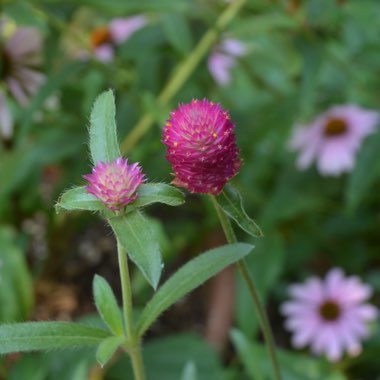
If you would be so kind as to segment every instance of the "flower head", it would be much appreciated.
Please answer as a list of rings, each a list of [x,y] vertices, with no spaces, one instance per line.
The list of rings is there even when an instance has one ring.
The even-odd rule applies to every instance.
[[[353,276],[345,277],[340,269],[335,268],[329,271],[324,280],[312,277],[303,284],[292,285],[288,290],[293,299],[282,305],[282,312],[287,318],[285,327],[293,333],[292,341],[293,345],[298,348],[310,345],[313,353],[317,355],[325,354],[330,361],[338,361],[346,350],[352,356],[360,354],[361,348],[360,341],[368,336],[367,322],[377,318],[377,309],[371,305],[364,303],[371,295],[371,288],[361,282],[359,278]]]
[[[211,74],[217,83],[221,85],[221,86],[225,86],[229,84],[231,80],[231,76],[230,71],[235,66],[237,57],[240,57],[246,54],[246,48],[244,44],[240,41],[235,39],[229,38],[225,38],[214,48],[208,59],[208,67]]]
[[[92,194],[102,201],[108,208],[114,211],[121,210],[123,207],[137,199],[138,196],[136,192],[139,186],[144,180],[141,167],[137,163],[129,165],[127,159],[119,158],[111,163],[98,162],[97,165],[93,168],[92,173],[83,176],[90,184],[85,188],[88,193]]]
[[[3,81],[5,91],[0,90],[0,135],[6,138],[11,137],[13,130],[13,121],[6,93],[8,93],[22,106],[26,106],[31,98],[37,91],[45,79],[44,75],[37,71],[37,67],[41,62],[41,56],[42,40],[41,36],[37,30],[31,27],[26,27],[18,28],[9,21],[0,18],[0,41],[4,41],[0,46],[0,87]]]
[[[166,157],[171,164],[175,174],[174,184],[185,188],[194,193],[219,194],[228,180],[237,174],[240,168],[239,151],[236,144],[236,139],[233,131],[234,125],[230,120],[229,114],[217,104],[204,100],[194,100],[187,104],[180,104],[177,110],[171,112],[171,118],[167,121],[163,133],[163,142],[167,147],[167,153]]]
[[[307,126],[297,126],[290,141],[290,148],[301,151],[300,153],[297,164],[300,169],[306,169],[315,159],[319,172],[323,175],[339,175],[344,172],[352,170],[354,166],[356,153],[360,147],[363,139],[375,130],[376,125],[380,120],[378,112],[367,110],[355,105],[341,105],[332,108],[318,117]]]

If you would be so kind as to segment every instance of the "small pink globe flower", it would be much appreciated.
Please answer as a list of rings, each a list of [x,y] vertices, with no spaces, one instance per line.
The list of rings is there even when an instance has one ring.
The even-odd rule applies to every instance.
[[[141,167],[136,163],[129,165],[127,159],[117,158],[116,160],[110,163],[100,162],[94,167],[91,174],[84,175],[83,178],[87,180],[90,184],[86,187],[86,191],[101,200],[107,207],[113,211],[118,211],[138,198],[137,190],[144,180]]]
[[[290,148],[300,152],[297,163],[297,166],[301,169],[305,169],[311,165],[313,161],[316,161],[318,171],[323,175],[337,176],[345,172],[351,171],[355,164],[355,158],[356,154],[359,149],[364,138],[376,130],[376,126],[380,119],[380,114],[375,111],[364,109],[356,105],[347,104],[333,107],[313,120],[310,124],[305,126],[297,125],[289,144]]]
[[[371,295],[372,291],[370,287],[362,283],[358,277],[354,276],[345,277],[341,269],[335,268],[328,272],[325,279],[313,277],[309,279],[303,284],[292,285],[289,289],[292,300],[284,303],[281,308],[282,313],[287,317],[285,327],[292,332],[292,343],[294,347],[299,348],[310,345],[312,352],[317,355],[325,354],[329,360],[334,362],[340,359],[346,350],[350,356],[357,356],[361,351],[361,341],[369,335],[367,322],[374,320],[378,315],[377,308],[365,302]]]
[[[217,195],[221,192],[225,184],[238,173],[241,163],[239,156],[239,150],[236,144],[236,140],[233,130],[235,126],[230,120],[229,114],[222,109],[221,105],[205,100],[193,100],[187,104],[180,104],[177,110],[170,113],[171,118],[166,123],[163,133],[163,142],[167,147],[166,157],[172,166],[175,177],[173,184],[185,188],[191,192]]]

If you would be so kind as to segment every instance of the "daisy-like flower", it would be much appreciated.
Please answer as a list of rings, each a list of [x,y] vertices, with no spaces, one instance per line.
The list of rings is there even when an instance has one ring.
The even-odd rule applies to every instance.
[[[224,86],[228,85],[231,81],[231,70],[236,64],[236,58],[246,55],[246,46],[240,41],[235,39],[229,38],[225,38],[214,48],[208,59],[208,66],[210,73],[214,79],[219,85]]]
[[[144,180],[144,176],[141,167],[136,163],[129,165],[127,159],[118,158],[111,163],[98,162],[96,166],[93,168],[92,173],[83,176],[90,184],[86,187],[86,191],[101,200],[107,207],[113,211],[118,211],[138,198],[137,190]]]
[[[364,109],[356,105],[342,105],[333,107],[318,117],[308,125],[304,126],[297,125],[289,144],[291,149],[300,151],[297,164],[300,169],[305,169],[311,165],[313,161],[316,161],[318,171],[323,175],[328,175],[337,176],[344,172],[347,172],[353,169],[355,162],[355,156],[360,147],[363,140],[366,136],[374,132],[379,121],[379,113],[375,111]]]
[[[0,51],[0,82],[3,82],[3,87],[6,91],[0,91],[0,110],[2,115],[0,119],[0,132],[3,137],[7,138],[11,137],[13,129],[12,115],[9,106],[6,95],[7,92],[22,106],[26,106],[31,98],[37,91],[45,79],[44,75],[38,72],[37,68],[41,61],[41,57],[42,39],[40,33],[35,29],[31,27],[27,27],[17,28],[9,22],[4,20],[0,20]]]
[[[230,120],[229,114],[222,109],[221,105],[205,100],[193,100],[189,103],[179,105],[178,109],[170,113],[171,118],[166,123],[163,133],[163,142],[167,147],[166,157],[172,166],[175,177],[173,184],[184,188],[194,193],[219,194],[228,180],[235,176],[239,170],[241,163],[234,133],[234,125]]]
[[[95,56],[98,60],[106,63],[112,61],[114,56],[115,46],[120,44],[129,39],[131,35],[146,25],[147,21],[146,17],[141,15],[140,15],[130,17],[113,19],[108,26],[96,28],[90,33],[91,46]]]
[[[361,341],[368,336],[369,332],[366,324],[376,318],[378,313],[376,308],[364,302],[371,296],[371,288],[367,285],[363,284],[358,277],[354,276],[345,277],[341,269],[335,268],[328,272],[324,280],[312,277],[303,284],[292,285],[288,290],[293,299],[283,304],[281,308],[282,312],[287,318],[285,327],[292,332],[292,343],[294,347],[299,348],[310,345],[312,352],[317,355],[325,354],[330,361],[337,361],[342,357],[345,351],[351,356],[358,355],[361,351]]]

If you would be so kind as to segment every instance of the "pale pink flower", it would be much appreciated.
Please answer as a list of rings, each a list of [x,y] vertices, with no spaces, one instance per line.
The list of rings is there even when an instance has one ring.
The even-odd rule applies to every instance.
[[[29,103],[29,99],[34,95],[45,80],[45,76],[38,71],[37,67],[41,62],[42,37],[36,29],[30,27],[16,28],[9,36],[5,31],[8,25],[6,20],[0,20],[0,41],[4,41],[0,46],[0,88],[2,81],[5,90],[0,93],[0,134],[5,138],[11,137],[13,130],[13,119],[6,95],[7,91],[21,106],[25,106]]]
[[[137,163],[129,164],[127,159],[119,158],[111,163],[98,162],[91,172],[93,173],[82,176],[90,183],[86,188],[86,191],[99,199],[110,209],[114,211],[118,211],[138,198],[137,190],[144,180],[144,176],[141,168]]]
[[[214,48],[208,59],[208,66],[210,73],[218,84],[224,86],[228,85],[231,81],[231,69],[235,66],[236,62],[236,58],[246,55],[246,46],[240,41],[235,39],[229,38],[225,38]]]
[[[299,348],[309,345],[313,353],[317,355],[325,354],[330,361],[337,361],[342,357],[345,351],[351,356],[358,355],[361,351],[361,341],[369,335],[367,323],[375,319],[378,314],[377,308],[365,302],[371,295],[372,291],[370,287],[362,283],[358,277],[354,276],[345,277],[341,269],[335,268],[330,270],[324,279],[313,277],[309,279],[303,284],[297,284],[289,287],[289,293],[293,299],[283,304],[280,311],[287,317],[285,327],[292,332],[292,343],[294,347]]]
[[[95,57],[100,61],[106,63],[113,60],[115,50],[115,46],[121,44],[129,39],[131,35],[143,27],[147,24],[147,18],[142,15],[139,15],[130,17],[113,19],[106,27],[95,28],[90,35],[91,39],[91,43]]]
[[[326,112],[322,114],[309,124],[303,126],[297,125],[289,144],[290,148],[300,152],[297,163],[297,165],[300,169],[304,169],[310,166],[314,160],[316,162],[318,171],[323,175],[328,175],[337,176],[344,172],[351,171],[355,164],[355,158],[356,154],[359,149],[364,138],[375,131],[378,122],[380,114],[375,111],[364,109],[356,105],[349,104],[332,107]]]

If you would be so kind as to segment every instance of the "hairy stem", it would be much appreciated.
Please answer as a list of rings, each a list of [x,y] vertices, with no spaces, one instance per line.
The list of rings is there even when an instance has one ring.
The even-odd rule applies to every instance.
[[[271,329],[266,312],[263,306],[253,279],[249,272],[248,266],[243,258],[236,264],[246,284],[252,299],[264,337],[267,346],[268,352],[272,365],[275,377],[276,380],[281,380],[282,378],[280,368],[277,359],[275,345]],[[230,244],[238,242],[237,240],[229,218],[217,202],[214,196],[211,196],[212,202],[215,208],[227,240]]]
[[[118,258],[122,292],[123,310],[124,323],[126,327],[128,352],[130,356],[135,380],[145,380],[145,375],[141,351],[141,344],[139,339],[135,335],[133,320],[133,313],[132,296],[130,279],[127,258],[126,252],[124,250],[118,239],[117,241]]]
[[[173,75],[162,90],[157,99],[157,104],[161,107],[166,106],[177,92],[184,84],[201,61],[215,43],[218,37],[228,24],[236,15],[240,9],[244,4],[246,0],[233,0],[219,17],[214,26],[207,31],[187,58],[183,62],[179,63]],[[154,121],[154,117],[152,113],[148,112],[140,119],[129,134],[125,138],[121,145],[121,150],[123,154],[127,153],[151,127]]]

